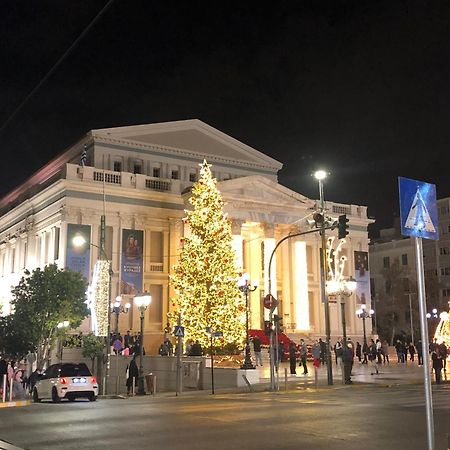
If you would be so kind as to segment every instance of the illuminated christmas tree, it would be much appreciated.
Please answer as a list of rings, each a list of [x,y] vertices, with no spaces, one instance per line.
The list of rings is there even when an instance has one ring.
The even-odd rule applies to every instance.
[[[190,229],[190,235],[182,239],[179,261],[174,269],[171,281],[178,295],[173,301],[177,313],[171,315],[172,322],[179,313],[181,313],[186,339],[198,340],[203,347],[209,348],[210,339],[205,330],[208,326],[214,331],[222,332],[223,336],[214,340],[214,346],[223,347],[228,344],[242,345],[245,332],[245,302],[237,286],[238,275],[235,265],[235,254],[231,244],[232,240],[231,227],[223,210],[224,203],[208,164],[205,160],[200,166],[200,180],[193,185],[191,198],[189,200],[194,209],[186,211],[185,223]]]

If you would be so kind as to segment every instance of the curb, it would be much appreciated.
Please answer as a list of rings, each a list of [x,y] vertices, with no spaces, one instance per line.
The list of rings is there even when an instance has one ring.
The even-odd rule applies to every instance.
[[[0,403],[0,408],[15,407],[23,406],[27,406],[31,405],[31,400],[20,400],[18,401],[14,401],[2,403]]]

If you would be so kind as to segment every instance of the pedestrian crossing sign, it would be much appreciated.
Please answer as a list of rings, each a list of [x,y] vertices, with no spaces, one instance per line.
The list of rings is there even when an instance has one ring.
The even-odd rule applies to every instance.
[[[439,240],[436,198],[436,185],[415,180],[399,177],[400,216],[401,222],[401,234],[407,236],[420,237],[435,240]]]
[[[177,337],[184,337],[184,327],[182,326],[175,326],[174,329],[174,335]]]

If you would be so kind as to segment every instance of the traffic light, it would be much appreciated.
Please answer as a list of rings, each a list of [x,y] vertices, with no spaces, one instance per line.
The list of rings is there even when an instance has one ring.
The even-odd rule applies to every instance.
[[[348,226],[349,218],[348,220],[345,214],[344,215],[340,215],[338,218],[338,238],[340,239],[344,239],[348,234]]]
[[[273,318],[275,328],[277,333],[281,333],[283,331],[282,329],[283,325],[282,322],[282,317],[278,316],[279,315],[274,315]]]
[[[269,337],[272,331],[271,322],[266,320],[265,322],[264,320],[264,334]]]

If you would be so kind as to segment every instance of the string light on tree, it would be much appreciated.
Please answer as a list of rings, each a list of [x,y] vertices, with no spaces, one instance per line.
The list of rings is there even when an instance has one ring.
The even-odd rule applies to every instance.
[[[236,282],[238,276],[235,265],[235,255],[232,245],[231,226],[223,209],[224,203],[211,172],[210,166],[205,160],[200,166],[200,180],[194,184],[189,202],[194,209],[186,211],[185,224],[189,226],[191,234],[183,238],[179,260],[171,276],[171,281],[178,295],[173,301],[178,313],[169,315],[173,322],[180,312],[186,339],[197,340],[206,348],[209,344],[209,338],[204,330],[208,327],[222,332],[223,336],[215,341],[219,348],[227,344],[242,345],[245,333],[245,321],[241,320],[245,316],[246,307]]]

